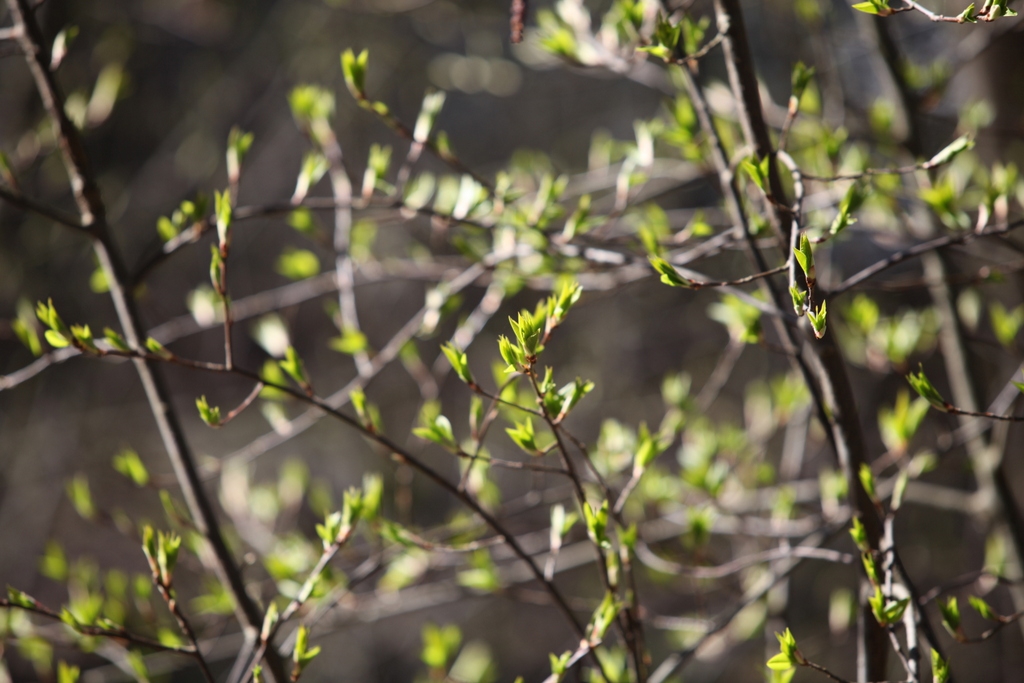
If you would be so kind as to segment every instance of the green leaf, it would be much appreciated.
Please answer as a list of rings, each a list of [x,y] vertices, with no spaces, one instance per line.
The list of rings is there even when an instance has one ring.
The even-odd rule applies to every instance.
[[[414,128],[413,137],[414,141],[420,143],[425,143],[429,138],[446,98],[446,93],[443,91],[428,91],[423,100],[420,111]]]
[[[873,501],[877,501],[877,496],[874,475],[869,465],[865,463],[862,463],[858,471],[858,477],[862,486],[867,494]]]
[[[761,310],[734,295],[728,294],[722,297],[720,302],[711,305],[708,309],[709,317],[725,325],[732,339],[748,344],[755,344],[760,341],[762,332],[761,323]]]
[[[907,375],[907,379],[911,386],[919,395],[930,403],[934,407],[945,412],[948,408],[948,405],[927,378],[923,371],[923,365],[919,365],[919,370],[917,374],[911,373]]]
[[[594,644],[602,641],[609,628],[614,621],[621,608],[621,603],[617,600],[615,595],[612,591],[608,591],[600,604],[596,609],[591,618],[588,630],[590,643]]]
[[[805,314],[807,310],[807,306],[808,296],[807,292],[792,284],[789,289],[794,310],[797,316],[801,316]]]
[[[30,303],[23,298],[18,304],[18,317],[11,322],[12,329],[19,340],[36,358],[42,355],[42,347],[37,328],[34,312]]]
[[[664,451],[667,446],[661,442],[658,438],[650,433],[646,423],[641,423],[637,435],[637,442],[636,451],[634,457],[634,475],[644,472],[654,459]]]
[[[62,660],[58,662],[57,679],[57,683],[77,683],[80,676],[80,667],[70,665]]]
[[[298,628],[293,654],[293,659],[296,671],[291,675],[294,681],[302,671],[321,651],[320,645],[309,649],[308,643],[309,635],[309,630],[307,626],[303,625]]]
[[[290,226],[300,233],[307,235],[311,235],[315,233],[317,228],[315,219],[312,213],[308,208],[301,207],[292,211],[289,215],[288,222]]]
[[[92,498],[88,480],[84,474],[78,473],[67,482],[66,491],[70,501],[78,514],[82,517],[89,520],[95,519],[96,515],[96,509]]]
[[[866,193],[861,183],[856,182],[851,184],[839,205],[837,215],[830,227],[829,231],[831,235],[836,235],[849,226],[857,222],[852,216],[861,206],[866,198]]]
[[[81,349],[95,352],[98,350],[95,344],[91,330],[88,325],[72,325],[70,329],[75,346]]]
[[[210,406],[207,401],[205,394],[196,399],[196,405],[202,420],[209,426],[214,427],[219,427],[221,423],[221,419],[220,408],[216,406]]]
[[[288,346],[285,353],[285,359],[278,362],[279,366],[298,384],[303,387],[309,386],[304,365],[293,346]]]
[[[434,671],[447,671],[448,666],[458,651],[462,641],[462,635],[460,629],[454,625],[447,625],[442,627],[429,623],[423,626],[422,636],[423,647],[421,653],[421,660]]]
[[[366,335],[359,330],[352,328],[346,328],[341,335],[333,338],[329,341],[329,345],[332,350],[348,355],[354,355],[366,351],[368,347],[368,341]]]
[[[368,50],[364,49],[357,57],[351,49],[346,49],[341,56],[341,66],[346,84],[349,90],[357,100],[366,100],[365,87],[365,79],[368,62]]]
[[[69,330],[56,311],[51,297],[46,304],[37,301],[36,312],[37,318],[49,329],[59,333],[63,336],[67,336]]]
[[[546,321],[546,316],[533,314],[526,310],[522,310],[514,321],[510,316],[509,320],[523,355],[528,359],[537,355],[543,348],[541,343]]]
[[[794,66],[791,76],[791,97],[798,103],[802,96],[815,72],[814,67],[807,67],[802,61],[798,61]]]
[[[816,279],[816,274],[812,247],[809,239],[806,233],[801,233],[799,246],[793,250],[794,255],[804,274],[809,284],[813,284]]]
[[[770,160],[767,156],[763,159],[757,161],[755,157],[749,157],[743,160],[740,165],[740,169],[744,171],[763,193],[768,193],[769,182],[768,178],[769,174],[769,164]]]
[[[954,638],[958,637],[958,633],[961,625],[961,617],[957,599],[954,595],[944,602],[940,600],[937,602],[943,621],[943,625]]]
[[[470,562],[472,568],[457,573],[457,582],[464,587],[483,592],[492,593],[501,588],[501,581],[496,567],[489,553],[485,548],[472,553]]]
[[[584,517],[587,527],[588,535],[593,542],[601,548],[606,549],[611,548],[611,543],[606,533],[609,508],[608,500],[603,500],[600,507],[594,507],[589,502],[585,502],[583,506]]]
[[[41,574],[55,581],[62,582],[66,581],[68,574],[68,561],[61,545],[57,541],[49,540],[46,545],[43,557],[40,560],[39,566]]]
[[[106,341],[109,344],[117,350],[126,352],[131,351],[131,349],[128,344],[118,331],[107,328],[103,328],[103,337]]]
[[[215,206],[216,224],[220,246],[223,248],[230,244],[230,227],[232,219],[232,200],[230,190],[226,190],[223,192],[215,191]]]
[[[877,587],[881,582],[878,566],[873,553],[869,551],[864,551],[861,556],[863,566],[866,574],[870,582]]]
[[[413,433],[420,438],[431,441],[441,446],[452,450],[457,449],[458,445],[455,439],[450,421],[444,415],[437,415],[429,424],[414,429]]]
[[[441,346],[441,350],[448,360],[456,374],[462,381],[471,386],[475,384],[473,377],[468,367],[468,361],[466,353],[450,342]]]
[[[853,540],[858,548],[862,552],[866,552],[870,551],[870,547],[866,530],[859,517],[852,517],[850,533]]]
[[[881,16],[888,16],[894,13],[889,6],[887,0],[869,0],[867,1],[854,4],[851,8],[866,13]]]
[[[1016,339],[1021,328],[1024,323],[1024,305],[1019,305],[1011,311],[1007,310],[1001,302],[993,302],[989,309],[991,326],[998,341],[1006,348],[1012,350]]]
[[[527,417],[523,423],[516,422],[514,428],[506,428],[507,433],[514,443],[522,449],[531,455],[539,455],[539,449],[536,442],[534,428],[532,418]]]
[[[909,603],[909,598],[903,598],[892,603],[886,606],[885,614],[887,623],[892,624],[899,622],[902,618]]]
[[[292,280],[300,280],[307,279],[316,275],[320,272],[320,262],[318,257],[311,251],[288,246],[277,259],[275,268],[278,273]]]
[[[949,678],[949,665],[936,650],[932,649],[931,655],[933,683],[947,683]],[[971,8],[974,8],[972,3]]]
[[[280,616],[276,603],[271,601],[264,616],[261,631],[261,641],[267,642],[272,634]]]
[[[790,657],[780,652],[768,660],[766,664],[768,668],[777,671],[786,671],[795,668],[796,664]]]
[[[568,663],[572,655],[572,651],[567,651],[558,657],[552,653],[549,654],[549,658],[552,674],[558,678],[555,680],[561,680],[560,677],[565,674],[568,668]]]
[[[292,198],[293,203],[301,202],[307,195],[310,189],[317,184],[329,169],[329,163],[325,156],[318,151],[309,151],[304,156],[300,171],[296,181],[296,186]],[[302,232],[309,231],[297,228]],[[313,219],[309,216],[310,224]]]
[[[661,257],[650,255],[648,258],[654,270],[661,275],[660,280],[663,283],[670,286],[690,289],[695,287],[695,282],[680,275],[670,263]]]
[[[312,85],[301,85],[294,88],[289,95],[289,103],[294,117],[302,126],[309,126],[318,121],[325,121],[333,115],[335,107],[335,100],[333,94],[322,88]]]
[[[971,595],[973,596],[969,596],[969,603],[984,619],[994,621],[1001,621],[1001,617],[997,614],[985,600],[980,597]]]
[[[144,343],[146,349],[152,354],[165,359],[173,357],[172,355],[162,344],[152,337],[148,337]]]
[[[579,300],[582,295],[583,289],[574,279],[563,283],[556,296],[552,296],[547,299],[547,331],[549,332],[563,322],[569,311]]]
[[[157,535],[157,564],[161,580],[166,587],[172,585],[172,578],[182,540],[180,536],[171,532],[166,532],[160,531]]]
[[[254,134],[250,132],[244,132],[235,125],[229,132],[227,147],[226,161],[228,176],[231,180],[239,178],[241,166],[254,141]]]
[[[827,302],[823,301],[817,311],[807,311],[808,320],[810,321],[814,334],[817,339],[822,339],[826,333],[827,327]]]
[[[975,3],[972,2],[966,9],[957,16],[957,20],[961,23],[977,23],[977,19],[975,15]],[[936,654],[933,650],[933,658]]]
[[[43,333],[45,338],[50,345],[55,348],[63,348],[70,345],[70,341],[62,334],[54,330],[47,330]]]
[[[925,165],[927,168],[933,168],[947,163],[962,152],[973,148],[975,144],[971,135],[963,135],[952,142],[931,158]],[[973,9],[973,4],[967,9],[969,10]]]
[[[149,482],[149,473],[138,454],[133,449],[125,448],[114,456],[112,461],[113,467],[117,472],[130,479],[136,486],[143,487]]]
[[[768,668],[777,671],[785,671],[795,667],[802,663],[802,655],[799,654],[795,638],[788,627],[784,632],[775,634],[780,643],[780,652],[771,658],[767,663]]]
[[[38,606],[38,602],[26,593],[7,585],[7,593],[9,601],[14,605],[27,609],[33,609]]]
[[[500,355],[507,365],[506,372],[518,372],[527,365],[525,357],[520,348],[514,344],[505,335],[500,335],[498,339]]]

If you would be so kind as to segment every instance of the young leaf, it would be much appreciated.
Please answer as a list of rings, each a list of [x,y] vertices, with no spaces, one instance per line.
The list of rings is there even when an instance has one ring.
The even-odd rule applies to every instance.
[[[911,386],[919,395],[930,403],[934,407],[945,412],[948,410],[948,405],[927,378],[923,371],[923,365],[919,365],[919,370],[917,374],[911,373],[907,375],[907,379]]]
[[[476,385],[468,366],[468,361],[466,353],[451,343],[447,343],[441,346],[441,350],[448,360],[456,374],[462,381],[471,386]]]
[[[230,243],[230,227],[232,219],[232,200],[230,190],[226,190],[223,192],[215,191],[215,208],[216,222],[219,241],[222,250],[227,248]]]
[[[688,288],[694,288],[695,284],[693,281],[681,276],[669,262],[657,256],[652,255],[648,257],[651,264],[655,271],[661,275],[660,280],[663,283],[673,287]]]
[[[874,476],[870,466],[865,463],[862,463],[858,471],[858,477],[866,493],[873,501],[877,501],[877,496]]]
[[[827,302],[823,301],[816,312],[808,310],[807,315],[812,327],[813,333],[817,339],[822,339],[826,333],[827,327],[826,314],[827,316]]]
[[[295,664],[292,674],[292,680],[297,680],[306,666],[322,651],[320,646],[309,648],[308,644],[309,630],[307,626],[303,625],[298,628],[293,654],[293,660]]]
[[[931,158],[924,166],[928,168],[932,168],[949,162],[957,155],[974,147],[974,141],[970,135],[963,135],[952,142]]]
[[[285,359],[278,362],[279,366],[300,386],[307,387],[308,383],[304,365],[293,346],[289,346],[286,350]]]
[[[221,423],[220,407],[214,406],[210,406],[204,394],[196,399],[196,405],[201,418],[208,426],[215,427],[219,427]]]
[[[881,16],[888,16],[893,14],[893,10],[889,7],[888,0],[870,0],[854,4],[851,8],[866,13]]]
[[[586,501],[583,506],[584,516],[588,531],[588,535],[593,542],[601,548],[606,549],[611,548],[611,543],[606,533],[609,508],[608,500],[604,500],[600,507],[595,507]]]
[[[1001,618],[982,597],[973,596],[969,596],[969,603],[979,614],[983,619],[994,621],[1001,621]]]
[[[149,482],[149,473],[138,454],[133,449],[125,448],[113,457],[113,466],[116,471],[131,480],[136,486],[143,487]]]
[[[932,649],[931,655],[933,683],[947,683],[949,679],[949,665],[936,650]],[[973,9],[973,2],[969,9]]]
[[[812,247],[809,239],[806,233],[801,233],[800,238],[799,247],[794,249],[794,256],[801,268],[809,285],[813,285],[816,280],[816,273]]]
[[[954,596],[950,596],[947,601],[937,601],[943,621],[943,625],[953,637],[959,638],[959,634],[961,619],[957,598]]]
[[[245,157],[252,145],[254,140],[254,134],[250,132],[244,132],[236,126],[229,131],[226,157],[226,161],[228,177],[236,181],[240,174],[240,169]]]
[[[366,100],[365,85],[365,79],[368,62],[368,50],[364,49],[357,57],[351,49],[346,49],[341,56],[341,65],[346,85],[353,96],[358,100]]]

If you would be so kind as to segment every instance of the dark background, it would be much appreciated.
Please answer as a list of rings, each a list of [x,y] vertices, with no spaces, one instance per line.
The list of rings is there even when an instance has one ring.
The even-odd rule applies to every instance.
[[[405,144],[353,101],[344,88],[337,57],[344,48],[370,48],[369,91],[405,122],[414,122],[425,88],[450,90],[439,124],[464,162],[489,176],[519,150],[540,150],[561,172],[582,172],[595,130],[630,140],[634,120],[659,113],[668,82],[646,85],[597,70],[558,68],[529,46],[510,47],[506,2],[379,1],[49,0],[38,12],[49,37],[68,24],[81,31],[58,74],[66,93],[87,92],[104,66],[122,64],[126,78],[111,116],[85,131],[87,149],[108,206],[114,232],[128,263],[139,263],[159,243],[153,226],[185,197],[225,186],[224,140],[234,124],[256,134],[238,198],[241,204],[288,200],[307,143],[291,119],[286,94],[298,83],[317,83],[337,93],[336,129],[354,179],[360,178],[370,144],[387,142],[404,155]],[[91,554],[101,566],[145,570],[137,543],[114,529],[80,520],[64,494],[64,482],[75,473],[86,473],[100,508],[160,519],[155,492],[135,489],[109,469],[111,454],[128,445],[138,450],[156,478],[170,473],[134,371],[125,363],[72,360],[0,395],[0,583],[14,585],[52,605],[64,599],[63,587],[38,575],[37,561],[48,539],[59,539],[70,558]],[[684,297],[648,279],[587,296],[551,349],[549,361],[568,377],[578,375],[597,381],[576,428],[590,439],[605,415],[629,424],[660,419],[659,382],[667,371],[688,370],[700,388],[726,342],[725,331],[704,313],[714,294]],[[327,652],[309,673],[309,680],[409,680],[418,669],[419,628],[425,620],[459,623],[468,637],[490,643],[504,680],[544,677],[548,653],[571,647],[554,611],[504,598],[473,598],[365,624],[355,622],[319,640]],[[987,161],[1021,158],[1024,36],[1011,19],[987,27],[934,26],[919,16],[894,19],[907,57],[922,64],[938,58],[956,69],[947,92],[930,104],[922,124],[929,152],[947,143],[963,103],[984,97],[994,105],[995,120],[979,137],[978,153]],[[864,112],[877,97],[895,97],[864,22],[841,3],[826,3],[825,33],[810,37],[787,2],[755,2],[745,6],[760,75],[772,100],[784,107],[792,62],[830,54],[836,68],[823,71],[827,115],[857,134],[866,132]],[[15,317],[17,301],[54,299],[65,321],[89,321],[95,331],[116,320],[108,297],[87,287],[95,264],[86,238],[0,203],[0,319]],[[12,158],[28,194],[72,211],[65,175],[23,61],[9,43],[0,46],[0,148]],[[283,461],[299,457],[336,492],[358,483],[364,471],[388,469],[362,440],[334,425],[322,423],[257,460],[253,481],[272,481]],[[962,517],[911,506],[902,522],[909,531],[905,556],[925,585],[976,567],[985,541]],[[237,402],[248,390],[241,384],[170,369],[166,371],[199,459],[223,457],[268,430],[255,409],[220,432],[202,426],[192,404],[199,392],[221,406]],[[319,249],[324,270],[330,270],[330,252],[301,239],[281,218],[250,222],[237,232],[231,287],[236,298],[287,283],[272,267],[284,244]],[[141,297],[142,314],[151,326],[188,313],[184,296],[207,277],[206,246],[196,246],[155,269]],[[352,362],[323,345],[334,331],[318,300],[284,310],[294,341],[323,391],[333,391],[354,375]],[[359,314],[371,344],[383,344],[422,304],[426,283],[399,279],[358,287]],[[812,565],[794,575],[789,624],[824,624],[830,588],[853,581],[851,572]],[[368,392],[381,407],[390,432],[403,439],[421,403],[415,384],[397,363],[374,380]],[[1009,680],[1022,668],[1020,629],[1010,626],[998,640],[957,654],[979,667],[967,680]],[[743,425],[743,388],[749,379],[776,375],[786,364],[764,349],[747,350],[711,414]],[[711,658],[690,668],[685,680],[758,680],[762,648],[755,638],[738,658]],[[879,449],[874,408],[903,381],[857,369],[855,375],[869,444]],[[991,399],[1015,361],[993,352],[992,336],[984,329],[972,343],[974,370],[987,382],[982,399]],[[506,304],[469,352],[482,374],[496,354],[493,339],[506,331],[505,314],[539,297],[528,289]],[[419,524],[442,521],[452,502],[428,486],[416,483],[413,510]],[[689,181],[662,201],[667,210],[715,203],[714,181]],[[428,234],[424,223],[381,222],[380,241],[395,252]],[[218,358],[222,343],[219,329],[178,340],[173,349],[185,356]],[[0,375],[15,371],[33,359],[0,320]],[[850,659],[850,639],[833,642],[806,625],[807,647],[826,662]],[[877,246],[855,240],[833,263],[834,275],[848,274],[879,253]],[[694,608],[686,599],[650,585],[650,608],[663,615]],[[939,479],[952,486],[971,486],[964,455],[954,453]],[[463,414],[469,398],[451,377],[442,389],[447,413]],[[239,325],[239,363],[255,368],[265,357]],[[1015,305],[1021,296],[1018,280],[1012,276],[1006,285],[983,293]],[[884,308],[926,304],[923,295],[886,293]],[[585,569],[562,579],[583,595],[597,587]],[[7,663],[17,681],[35,675],[10,647]],[[717,55],[701,66],[705,83],[725,78]],[[529,481],[501,475],[508,499],[525,493]],[[465,292],[467,312],[484,293],[475,285]],[[667,651],[669,640],[653,637],[656,663]],[[728,253],[714,262],[723,269],[744,261]],[[423,343],[425,361],[433,363],[437,343]],[[1012,471],[1020,470],[1010,436]]]

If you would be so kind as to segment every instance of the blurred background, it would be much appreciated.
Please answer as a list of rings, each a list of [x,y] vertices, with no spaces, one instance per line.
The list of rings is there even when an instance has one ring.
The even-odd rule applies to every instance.
[[[368,91],[411,126],[429,88],[449,92],[438,122],[462,161],[488,178],[513,158],[572,175],[588,171],[595,136],[632,141],[635,121],[659,116],[675,88],[661,70],[643,61],[626,74],[559,64],[532,40],[510,46],[507,3],[440,0],[47,0],[36,12],[49,38],[70,26],[78,32],[58,72],[109,209],[109,220],[126,262],[138,266],[161,247],[155,224],[185,200],[226,186],[224,144],[233,125],[255,134],[240,188],[239,205],[288,202],[308,143],[292,118],[287,95],[297,84],[318,84],[337,94],[334,124],[353,181],[361,178],[371,144],[390,144],[401,159],[407,144],[348,96],[338,64],[342,49],[370,49]],[[99,577],[114,568],[132,577],[147,570],[129,521],[164,519],[156,485],[176,489],[136,374],[127,363],[71,359],[0,393],[0,583],[16,586],[51,606],[67,600],[67,589],[42,562],[58,543],[69,564]],[[573,425],[583,439],[595,440],[603,418],[657,424],[663,411],[660,386],[665,373],[686,371],[697,390],[706,384],[730,339],[706,314],[717,294],[681,295],[646,278],[588,292],[545,358],[567,379],[578,375],[597,383]],[[575,647],[555,611],[526,590],[486,597],[435,589],[359,603],[316,635],[326,652],[307,674],[310,681],[405,681],[420,673],[420,630],[425,621],[460,624],[465,640],[488,643],[500,680],[540,680],[548,671],[547,654]],[[891,34],[921,102],[920,121],[893,123],[899,137],[913,129],[925,159],[952,139],[961,111],[982,100],[989,106],[975,152],[984,163],[1020,161],[1024,148],[1024,33],[1015,19],[977,26],[937,25],[911,13],[890,20]],[[786,105],[793,62],[816,64],[824,121],[868,140],[874,103],[901,97],[882,62],[873,20],[831,0],[768,1],[744,4],[760,78],[777,113]],[[340,496],[368,471],[382,471],[389,490],[404,487],[408,496],[388,509],[421,527],[446,520],[456,506],[444,493],[395,467],[356,435],[326,420],[208,483],[226,514],[262,499],[271,531],[311,535],[315,517],[302,495]],[[10,375],[34,361],[9,324],[26,305],[51,296],[65,321],[117,326],[109,296],[97,284],[89,241],[51,222],[0,203],[0,375]],[[369,215],[376,222],[378,263],[432,249],[437,267],[414,272],[366,267],[357,274],[358,311],[370,347],[380,349],[419,309],[436,281],[457,271],[458,257],[426,220]],[[27,194],[73,213],[67,178],[23,59],[10,41],[0,43],[0,144]],[[155,266],[138,295],[145,322],[186,357],[217,359],[223,351],[222,331],[189,305],[190,293],[207,280],[208,254],[201,244]],[[311,237],[289,227],[287,215],[248,221],[236,231],[231,286],[236,301],[291,283],[276,265],[284,248],[300,246],[316,253],[322,272],[331,272],[330,215],[324,213]],[[987,534],[960,514],[911,505],[901,522],[909,540],[903,555],[924,588],[980,566]],[[267,417],[251,409],[222,431],[203,426],[193,406],[200,393],[221,407],[237,404],[250,389],[243,382],[165,369],[196,456],[209,470],[272,429]],[[851,660],[853,637],[841,628],[828,632],[830,595],[836,586],[856,586],[850,568],[809,565],[797,571],[785,616],[806,652],[829,664]],[[336,297],[324,293],[279,311],[321,394],[335,391],[356,375],[352,358],[329,349],[324,341],[338,334],[326,305]],[[397,360],[374,377],[366,392],[380,407],[388,431],[454,478],[456,465],[408,435],[430,387]],[[651,186],[660,206],[683,223],[699,207],[720,224],[716,180],[702,165],[681,162]],[[784,374],[788,365],[768,347],[746,348],[708,416],[751,429],[747,385]],[[685,591],[657,576],[645,580],[645,607],[666,618],[715,610],[742,587],[688,583]],[[1016,680],[1024,664],[1020,629],[1014,626],[984,645],[957,651],[968,680]],[[729,658],[711,648],[684,675],[685,681],[761,680],[765,642],[754,637]],[[995,397],[1015,363],[982,325],[968,342],[983,404]],[[867,362],[853,371],[869,446],[884,452],[874,415],[902,384],[901,374],[872,372]],[[868,236],[868,224],[836,252],[822,278],[834,284],[910,238]],[[542,296],[530,285],[502,303],[469,351],[471,363],[486,377],[508,314]],[[530,511],[530,491],[554,490],[544,477],[497,472],[504,501],[526,500],[527,513],[509,518],[517,532],[544,527],[547,507]],[[489,284],[482,280],[464,289],[458,307],[415,344],[428,368],[461,319],[479,305]],[[955,272],[973,273],[981,261],[1010,262],[1018,249],[1010,241],[959,251],[950,258]],[[257,369],[267,357],[253,316],[237,326],[238,364]],[[3,653],[12,680],[53,680],[28,650],[11,645]],[[111,458],[127,447],[139,453],[154,484],[140,489],[111,469]],[[127,674],[96,656],[58,648],[57,655],[89,668],[83,680],[124,680]],[[953,488],[972,488],[967,457],[953,448],[935,479]],[[439,394],[447,414],[464,415],[470,398],[458,380],[439,372]],[[922,291],[873,291],[886,314],[928,305]],[[99,512],[84,520],[64,491],[75,475],[85,476]],[[197,617],[207,632],[221,630],[218,671],[229,666],[235,641],[222,616]],[[559,576],[574,595],[600,596],[597,577],[586,566]],[[1020,277],[1011,272],[1002,284],[981,291],[982,301],[1021,302]],[[713,97],[725,73],[719,54],[702,62],[700,77]],[[719,274],[743,270],[745,259],[739,251],[723,253],[701,267]],[[650,636],[656,663],[683,639],[671,626]],[[162,659],[150,666],[155,679],[193,681],[195,673]],[[823,446],[804,459],[803,474],[811,480],[831,456]],[[1024,495],[1020,458],[1013,458],[1015,426],[1008,440],[1013,490]],[[956,425],[934,418],[922,443],[933,444]],[[179,591],[191,597],[204,591],[200,580],[183,578]],[[238,548],[259,543],[242,529],[231,537]],[[694,17],[710,13],[710,2],[685,3]],[[890,275],[914,279],[921,271],[912,263]],[[246,576],[265,576],[250,552]],[[417,168],[442,172],[443,166],[426,156]],[[934,354],[934,339],[918,348],[921,360]],[[537,13],[551,3],[532,2],[528,27]],[[611,3],[586,3],[598,17]],[[326,179],[311,194],[329,195]],[[935,11],[962,11],[941,1]],[[288,419],[303,411],[289,404]]]

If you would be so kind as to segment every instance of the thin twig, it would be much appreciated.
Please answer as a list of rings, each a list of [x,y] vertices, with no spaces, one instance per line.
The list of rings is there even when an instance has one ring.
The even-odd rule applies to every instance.
[[[81,222],[73,217],[56,210],[42,203],[27,197],[20,193],[0,185],[0,198],[17,207],[40,215],[66,227],[81,231],[84,227]]]
[[[865,268],[841,282],[838,286],[828,291],[828,295],[833,297],[843,293],[886,270],[898,264],[926,253],[954,245],[966,244],[978,238],[1004,235],[1024,225],[1024,220],[1018,220],[1001,226],[995,226],[980,232],[962,232],[932,239],[894,253],[889,256]]]

